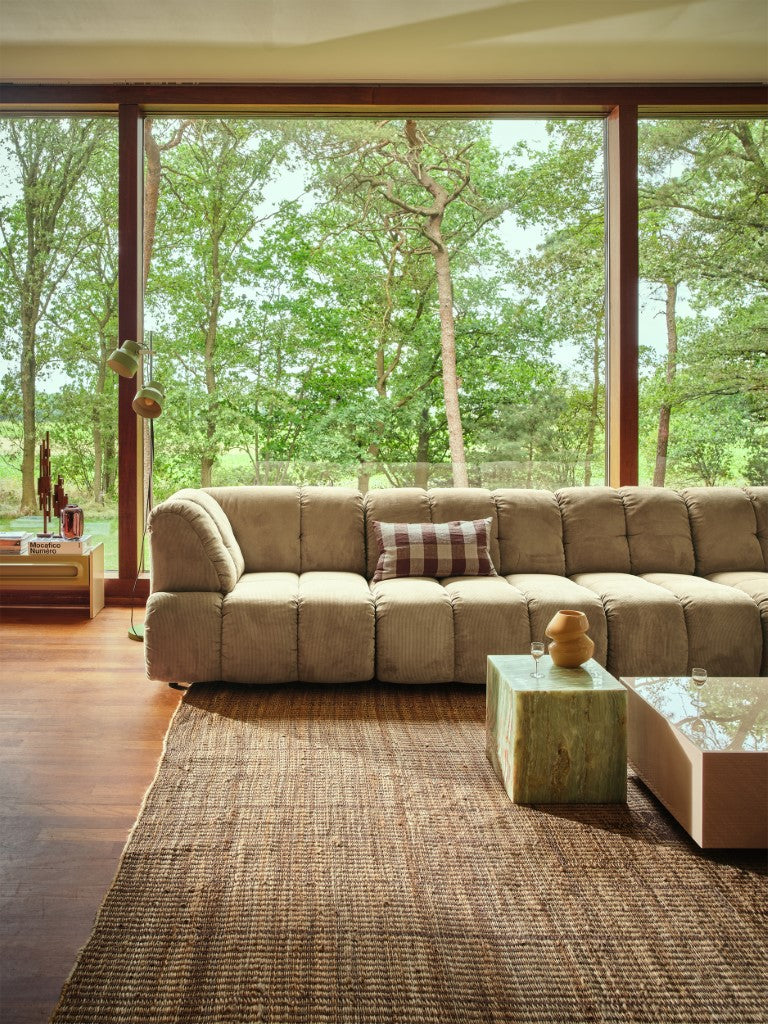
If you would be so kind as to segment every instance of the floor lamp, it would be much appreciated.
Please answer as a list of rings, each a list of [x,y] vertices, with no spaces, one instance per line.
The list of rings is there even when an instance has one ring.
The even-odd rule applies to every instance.
[[[131,597],[135,595],[136,586],[144,564],[144,550],[149,514],[152,507],[152,489],[154,454],[154,419],[161,414],[165,398],[164,388],[153,379],[153,362],[152,336],[150,332],[150,347],[146,348],[143,344],[130,340],[126,340],[112,352],[106,364],[121,377],[133,378],[141,366],[142,372],[139,382],[140,385],[132,402],[132,408],[138,417],[149,420],[149,468],[146,498],[144,510],[141,552],[138,569]],[[128,632],[129,638],[143,643],[144,635],[143,624],[135,624],[133,618],[133,603],[131,609],[131,622]],[[150,355],[149,382],[143,385],[143,357],[145,352]]]

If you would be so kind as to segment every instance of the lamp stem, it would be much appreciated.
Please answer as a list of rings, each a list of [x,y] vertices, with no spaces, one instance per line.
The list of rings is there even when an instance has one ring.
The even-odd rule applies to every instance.
[[[144,517],[140,557],[137,573],[132,592],[132,599],[134,595],[139,577],[144,568],[146,538],[149,514],[153,506],[153,474],[154,452],[154,419],[148,419],[148,472],[146,476],[146,496],[144,506]],[[143,623],[134,624],[134,608],[132,600],[131,605],[131,621],[128,633],[129,638],[139,642],[144,642],[144,628]],[[142,432],[147,430],[146,421],[142,420]]]

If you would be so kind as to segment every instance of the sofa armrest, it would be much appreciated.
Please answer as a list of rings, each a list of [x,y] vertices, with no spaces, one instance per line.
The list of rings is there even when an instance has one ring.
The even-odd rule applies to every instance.
[[[151,593],[163,591],[171,592],[200,591],[230,593],[243,571],[243,558],[226,517],[211,496],[202,491],[187,490],[179,492],[156,507],[150,515],[149,528],[151,543]],[[208,508],[210,502],[216,508]]]

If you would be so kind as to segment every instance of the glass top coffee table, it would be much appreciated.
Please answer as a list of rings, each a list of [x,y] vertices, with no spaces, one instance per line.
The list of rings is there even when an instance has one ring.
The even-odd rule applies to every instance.
[[[702,848],[768,848],[768,678],[712,677],[700,688],[688,677],[622,677],[628,693],[628,758],[642,780]]]
[[[534,665],[531,655],[493,655],[488,658],[486,698],[486,754],[514,803],[613,803],[626,801],[627,770],[626,755],[626,689],[593,659],[577,669],[556,668],[547,655],[539,663],[540,679],[531,678]]]

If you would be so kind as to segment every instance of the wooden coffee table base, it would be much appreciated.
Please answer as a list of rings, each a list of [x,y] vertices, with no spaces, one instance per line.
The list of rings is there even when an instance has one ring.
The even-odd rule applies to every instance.
[[[690,737],[644,698],[642,685],[647,679],[621,679],[628,691],[628,759],[642,780],[701,848],[768,848],[768,750],[701,749],[706,744]],[[768,701],[768,679],[755,681],[763,686]],[[729,682],[724,680],[711,680],[706,686]],[[744,680],[731,680],[736,684],[748,682]]]

